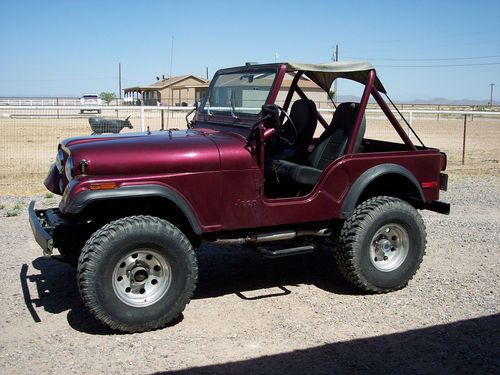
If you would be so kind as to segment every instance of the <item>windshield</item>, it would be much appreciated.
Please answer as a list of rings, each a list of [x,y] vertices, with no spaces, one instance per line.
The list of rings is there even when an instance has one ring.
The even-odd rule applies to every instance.
[[[209,115],[216,114],[230,115],[235,118],[242,116],[257,116],[261,111],[262,105],[266,103],[268,97],[276,75],[276,71],[261,71],[259,72],[246,72],[222,74],[216,76],[212,85],[201,106],[201,110]]]

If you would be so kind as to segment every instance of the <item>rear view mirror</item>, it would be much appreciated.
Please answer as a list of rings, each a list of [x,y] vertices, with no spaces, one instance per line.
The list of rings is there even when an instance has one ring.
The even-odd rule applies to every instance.
[[[279,106],[266,104],[262,106],[262,117],[264,120],[264,124],[265,128],[279,128],[280,122],[280,111],[278,107]]]

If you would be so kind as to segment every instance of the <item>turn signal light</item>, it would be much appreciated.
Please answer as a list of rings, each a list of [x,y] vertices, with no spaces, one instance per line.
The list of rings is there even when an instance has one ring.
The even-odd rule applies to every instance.
[[[90,190],[106,190],[115,189],[117,185],[115,182],[108,182],[104,183],[94,183],[90,184]]]

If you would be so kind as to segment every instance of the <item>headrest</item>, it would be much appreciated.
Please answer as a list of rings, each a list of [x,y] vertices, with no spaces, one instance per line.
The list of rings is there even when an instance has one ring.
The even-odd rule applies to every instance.
[[[308,125],[311,117],[316,109],[316,107],[313,101],[308,99],[300,99],[295,101],[292,106],[290,112],[290,116],[294,122],[299,132],[304,126]]]
[[[331,124],[336,128],[334,129],[340,129],[348,131],[353,127],[359,108],[359,103],[351,102],[346,102],[338,105],[337,109],[334,113]]]

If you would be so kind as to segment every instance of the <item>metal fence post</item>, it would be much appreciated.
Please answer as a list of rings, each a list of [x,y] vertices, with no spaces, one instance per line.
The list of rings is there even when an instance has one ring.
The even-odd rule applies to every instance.
[[[462,155],[462,165],[464,165],[465,157],[466,136],[467,115],[467,114],[464,114],[464,119],[463,134],[463,138]]]
[[[141,131],[144,132],[145,130],[145,114],[144,109],[141,105],[140,114]]]

